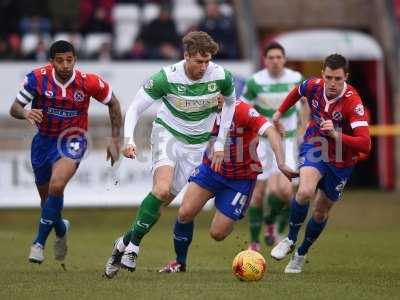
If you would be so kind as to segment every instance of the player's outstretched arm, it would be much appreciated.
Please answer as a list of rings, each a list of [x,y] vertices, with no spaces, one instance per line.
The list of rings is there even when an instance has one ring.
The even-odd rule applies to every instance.
[[[42,111],[39,109],[25,109],[24,106],[26,106],[16,99],[13,103],[10,109],[10,115],[15,118],[18,119],[25,119],[29,121],[32,125],[35,125],[35,123],[41,123],[43,116]]]
[[[107,146],[107,162],[110,158],[111,162],[111,166],[113,166],[115,162],[119,160],[120,150],[120,135],[122,123],[122,116],[121,112],[120,103],[113,93],[111,99],[108,104],[109,110],[109,115],[111,123],[112,131],[112,141],[111,145]]]
[[[235,96],[230,96],[228,97],[224,97],[224,102],[222,107],[220,125],[217,139],[214,145],[212,160],[211,167],[214,171],[219,171],[223,161],[224,157],[224,147],[227,136],[231,125],[235,110]]]
[[[134,99],[130,105],[127,111],[125,116],[124,131],[124,148],[123,153],[125,157],[133,159],[136,157],[136,146],[134,140],[134,130],[141,114],[155,102],[144,90],[145,89],[141,88],[136,95]]]
[[[285,156],[282,144],[282,140],[280,135],[276,129],[272,126],[271,126],[266,129],[266,130],[263,135],[269,139],[272,149],[275,155],[278,167],[283,174],[290,180],[293,178],[298,177],[298,173],[293,170],[285,164]]]

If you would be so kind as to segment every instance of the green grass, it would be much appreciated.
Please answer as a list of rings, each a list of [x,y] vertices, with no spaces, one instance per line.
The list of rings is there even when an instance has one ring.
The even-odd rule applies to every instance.
[[[299,275],[286,275],[282,273],[287,261],[275,262],[269,256],[267,249],[262,249],[267,261],[267,274],[261,282],[247,283],[236,280],[231,273],[231,262],[236,253],[245,248],[248,235],[247,220],[238,223],[236,229],[227,240],[217,243],[207,235],[213,211],[202,213],[196,221],[194,238],[189,258],[189,272],[183,274],[163,275],[155,271],[173,257],[171,231],[176,213],[176,209],[168,209],[153,230],[143,241],[137,271],[133,273],[122,271],[113,281],[101,278],[104,264],[110,253],[113,240],[128,227],[134,213],[134,209],[67,209],[64,215],[71,220],[70,248],[66,272],[52,259],[52,244],[54,233],[50,237],[46,251],[46,261],[41,265],[33,265],[26,262],[30,244],[35,233],[39,210],[0,210],[0,299],[200,299],[396,299],[400,299],[400,195],[366,191],[366,192],[346,192],[344,198],[334,209],[326,230],[311,250],[303,273]]]

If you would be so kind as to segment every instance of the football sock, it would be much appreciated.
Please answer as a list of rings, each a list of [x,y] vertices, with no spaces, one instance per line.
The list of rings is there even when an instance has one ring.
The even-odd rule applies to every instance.
[[[259,242],[259,237],[261,229],[263,215],[261,207],[249,207],[248,212],[249,217],[250,235],[250,241],[253,242]]]
[[[299,230],[301,227],[307,215],[309,205],[308,201],[305,205],[301,205],[297,202],[295,198],[293,198],[291,202],[290,214],[289,221],[289,229],[288,238],[295,243],[296,243]]]
[[[174,241],[174,247],[176,255],[176,258],[177,262],[183,265],[186,265],[187,253],[192,240],[194,227],[194,222],[186,223],[188,224],[181,223],[177,219],[174,226],[174,233],[173,237]]]
[[[311,218],[308,223],[306,229],[305,233],[305,237],[300,247],[298,248],[297,253],[300,255],[305,255],[310,247],[318,237],[323,230],[327,222],[327,220],[323,221],[322,223],[318,223],[314,218]]]
[[[289,220],[289,214],[290,212],[289,205],[285,205],[281,210],[278,216],[277,221],[277,225],[278,225],[277,229],[279,234],[283,234],[288,224]]]
[[[123,237],[125,242],[130,234],[130,241],[135,245],[139,246],[142,239],[151,229],[153,225],[157,222],[160,216],[160,208],[163,202],[156,197],[151,193],[149,193],[142,202],[137,213],[134,223],[131,226],[130,233],[128,233]]]
[[[57,237],[62,237],[65,235],[66,231],[66,227],[62,217],[62,215],[60,211],[60,216],[54,223],[54,229]],[[63,205],[63,200],[64,202],[63,195],[60,198],[62,202],[62,207]]]
[[[41,215],[38,232],[37,236],[33,243],[38,243],[44,247],[49,234],[54,225],[61,217],[61,212],[63,205],[63,196],[55,196],[49,195],[41,211]]]
[[[281,199],[274,195],[270,194],[267,198],[267,207],[269,208],[266,214],[264,219],[266,224],[274,224],[276,220],[277,217],[282,209],[284,205],[284,203]]]

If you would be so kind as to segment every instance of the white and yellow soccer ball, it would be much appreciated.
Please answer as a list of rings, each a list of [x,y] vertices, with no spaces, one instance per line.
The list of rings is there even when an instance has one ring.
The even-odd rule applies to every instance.
[[[246,250],[237,254],[233,261],[232,265],[232,269],[233,273],[239,280],[244,281],[257,281],[262,279],[265,273],[266,269],[266,262],[263,256],[259,253],[255,251],[251,250]]]

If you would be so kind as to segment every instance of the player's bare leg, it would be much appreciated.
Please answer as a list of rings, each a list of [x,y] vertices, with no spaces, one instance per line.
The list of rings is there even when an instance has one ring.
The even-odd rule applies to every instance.
[[[193,182],[190,182],[183,198],[182,203],[179,209],[177,219],[174,228],[174,246],[176,254],[176,259],[170,262],[158,271],[161,273],[177,273],[186,271],[186,260],[188,249],[192,240],[193,231],[194,225],[193,221],[195,217],[201,210],[209,199],[213,198],[213,193]]]
[[[214,216],[211,226],[210,230],[210,234],[213,239],[217,241],[221,241],[225,239],[233,230],[235,221],[230,218],[229,218],[217,210]]]
[[[256,184],[254,188],[250,205],[248,212],[250,229],[250,240],[249,249],[256,251],[260,251],[261,247],[259,241],[259,237],[261,230],[263,215],[263,211],[262,207],[263,205],[263,201],[265,197],[265,193],[267,182],[266,180],[257,180]]]
[[[292,200],[291,204],[289,224],[289,232],[288,237],[284,239],[273,248],[271,252],[271,256],[276,259],[279,260],[283,259],[286,255],[293,251],[297,238],[298,233],[307,215],[310,200],[314,195],[318,183],[322,176],[317,168],[306,166],[301,168],[300,169],[300,179],[299,188],[294,199]]]
[[[326,225],[329,213],[334,204],[327,196],[322,190],[318,190],[313,206],[312,216],[308,222],[306,227],[304,239],[302,243],[293,256],[288,264],[285,269],[285,273],[301,273],[306,259],[306,255],[309,249],[312,245],[317,239],[325,227]]]
[[[136,262],[139,251],[139,246],[142,239],[151,229],[158,220],[161,213],[160,208],[169,204],[174,199],[174,195],[171,193],[172,181],[174,173],[174,168],[169,165],[164,165],[156,168],[153,175],[153,185],[152,192],[148,194],[141,204],[137,213],[135,220],[131,226],[130,230],[127,232],[122,240],[118,242],[117,247],[119,251],[124,252],[120,262],[120,266],[130,271],[134,271],[136,267]],[[113,263],[117,264],[118,262]]]
[[[57,249],[55,249],[55,257],[59,260],[64,260],[67,251],[66,236],[69,224],[66,224],[62,219],[61,214],[63,206],[63,193],[66,185],[75,173],[77,168],[77,165],[75,161],[67,158],[61,158],[53,165],[52,175],[48,184],[48,195],[46,201],[42,202],[42,212],[39,227],[39,231],[37,237],[32,245],[29,257],[30,262],[40,263],[44,261],[43,249],[48,236],[54,225],[58,239],[57,242]],[[45,196],[45,188],[43,187],[39,193],[41,192],[41,196]]]

